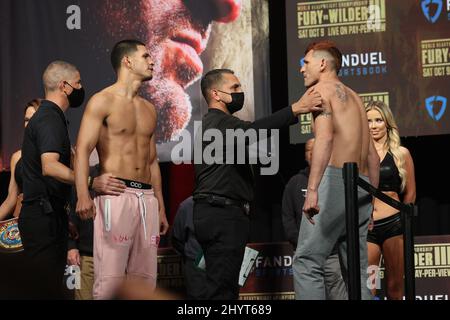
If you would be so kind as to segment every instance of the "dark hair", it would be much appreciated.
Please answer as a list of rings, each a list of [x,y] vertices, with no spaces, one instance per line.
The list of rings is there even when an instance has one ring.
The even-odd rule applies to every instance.
[[[336,73],[339,73],[342,63],[342,55],[338,48],[337,50],[336,44],[332,41],[328,40],[320,40],[322,41],[314,42],[309,44],[305,51],[305,56],[310,50],[319,51],[326,51],[332,56],[334,60],[334,68],[336,71]]]
[[[35,109],[36,112],[37,110],[40,106],[42,99],[38,98],[36,98],[28,102],[25,106],[24,110],[24,114],[26,114],[27,109],[31,107]]]
[[[130,39],[128,40],[123,40],[115,44],[111,52],[111,63],[116,73],[119,71],[121,65],[121,61],[124,56],[133,52],[137,51],[137,47],[140,45],[145,46],[145,44],[138,40]]]
[[[222,81],[222,75],[225,74],[234,74],[233,70],[227,69],[213,69],[205,74],[202,78],[201,81],[201,89],[203,96],[208,103],[209,101],[208,94],[208,90]]]

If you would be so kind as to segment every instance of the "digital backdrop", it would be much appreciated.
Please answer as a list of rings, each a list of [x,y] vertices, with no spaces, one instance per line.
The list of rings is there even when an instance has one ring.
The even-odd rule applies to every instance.
[[[382,100],[390,106],[396,119],[401,136],[418,136],[444,134],[450,133],[450,117],[447,109],[450,99],[450,0],[344,0],[308,1],[286,0],[286,10],[289,100],[294,102],[305,90],[300,70],[305,49],[309,43],[324,38],[334,40],[343,55],[342,68],[339,75],[343,83],[357,92],[366,103],[369,99]],[[300,118],[300,123],[291,128],[291,143],[300,143],[306,141],[311,135],[311,115],[305,115]]]
[[[2,0],[0,4],[1,38],[0,59],[0,169],[8,169],[11,154],[20,148],[23,134],[23,111],[26,103],[34,98],[43,98],[42,73],[52,60],[64,60],[75,64],[80,70],[83,85],[86,91],[86,102],[92,95],[115,82],[115,76],[110,61],[110,51],[115,43],[124,39],[134,38],[145,42],[155,63],[154,78],[143,86],[141,94],[156,106],[158,113],[158,125],[156,133],[159,161],[170,161],[173,145],[177,143],[183,130],[193,131],[193,121],[201,119],[207,108],[200,90],[200,76],[212,68],[232,68],[241,81],[246,95],[246,103],[239,116],[246,120],[252,120],[270,112],[268,20],[268,1],[237,0],[215,1],[191,0],[187,1],[173,0],[38,0]],[[67,112],[71,142],[75,144],[81,118],[84,107]]]

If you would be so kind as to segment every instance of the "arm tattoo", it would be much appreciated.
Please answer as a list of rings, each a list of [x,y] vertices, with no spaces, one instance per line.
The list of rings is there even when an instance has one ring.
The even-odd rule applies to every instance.
[[[339,99],[343,102],[347,102],[347,94],[346,94],[344,86],[340,84],[336,84],[336,92]]]
[[[319,114],[317,115],[320,116],[324,116],[325,118],[330,117],[332,116],[332,112],[330,111],[325,110],[323,111]]]

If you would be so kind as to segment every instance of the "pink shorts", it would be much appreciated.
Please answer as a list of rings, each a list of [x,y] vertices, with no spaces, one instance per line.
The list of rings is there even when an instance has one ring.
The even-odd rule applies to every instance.
[[[94,222],[94,282],[93,295],[94,299],[109,299],[114,298],[117,289],[126,278],[138,278],[142,281],[146,281],[154,289],[156,285],[157,271],[157,250],[159,242],[159,224],[158,203],[152,189],[127,188],[124,193],[119,196],[95,196],[96,216]]]

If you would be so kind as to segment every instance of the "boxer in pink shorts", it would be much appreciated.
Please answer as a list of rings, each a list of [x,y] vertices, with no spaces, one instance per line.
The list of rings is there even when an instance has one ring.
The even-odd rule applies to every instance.
[[[157,271],[157,249],[160,235],[164,235],[168,229],[162,193],[161,175],[156,152],[155,133],[157,114],[153,105],[138,95],[139,89],[143,82],[152,79],[153,62],[147,49],[142,42],[135,40],[124,40],[116,44],[111,52],[111,62],[117,74],[117,82],[95,94],[89,101],[84,112],[78,136],[75,160],[75,178],[78,198],[76,211],[82,219],[94,218],[94,284],[93,293],[94,299],[109,299],[114,298],[123,280],[127,278],[139,279],[155,287]],[[98,150],[100,173],[109,173],[111,177],[118,177],[110,184],[115,186],[115,195],[96,195],[95,201],[90,197],[89,190],[93,180],[88,175],[88,158],[94,148]]]
[[[94,299],[106,299],[111,298],[110,294],[116,291],[121,284],[126,273],[127,277],[139,277],[148,283],[150,287],[155,288],[157,272],[157,250],[160,238],[159,231],[158,203],[151,185],[118,178],[125,182],[127,187],[124,193],[119,196],[96,196],[94,200],[97,213],[94,222],[94,275],[95,281],[93,291]]]

